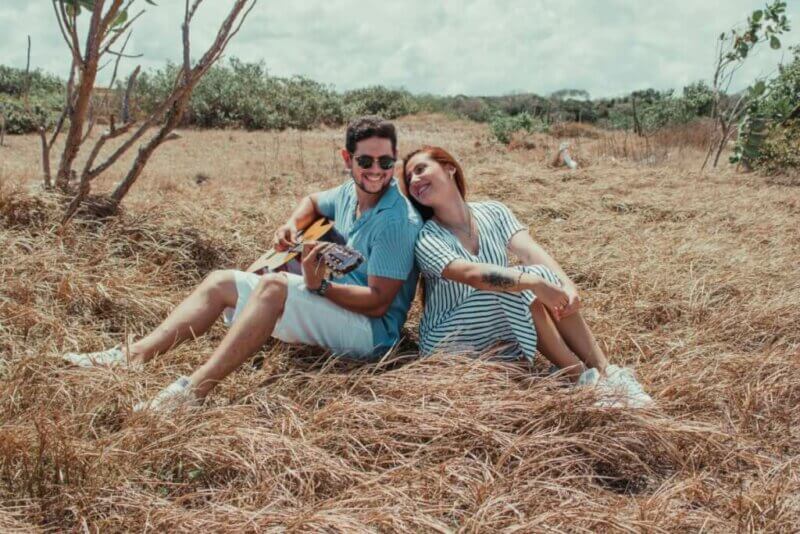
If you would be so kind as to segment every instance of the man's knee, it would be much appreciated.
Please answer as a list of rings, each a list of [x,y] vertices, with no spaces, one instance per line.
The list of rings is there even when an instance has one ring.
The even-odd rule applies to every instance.
[[[235,306],[238,296],[238,292],[236,286],[235,270],[215,270],[207,275],[202,284],[205,290],[229,306]]]
[[[261,276],[260,280],[253,293],[253,297],[263,300],[274,306],[278,306],[282,309],[285,303],[288,292],[288,283],[286,275],[282,273],[270,273]]]

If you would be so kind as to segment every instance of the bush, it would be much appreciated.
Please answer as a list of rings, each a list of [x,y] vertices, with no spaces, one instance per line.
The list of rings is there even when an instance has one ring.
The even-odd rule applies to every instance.
[[[507,145],[511,142],[513,134],[519,131],[524,131],[529,132],[536,131],[543,132],[547,130],[547,126],[539,119],[534,119],[527,111],[513,116],[498,114],[491,120],[490,127],[495,138],[500,142]]]
[[[63,82],[56,77],[37,70],[30,72],[27,76],[24,70],[0,65],[0,113],[5,119],[6,132],[10,134],[23,134],[37,131],[40,126],[50,127],[55,123],[62,109],[64,100],[63,93],[65,88]],[[28,96],[26,106],[25,99],[26,92]]]
[[[269,76],[262,63],[248,63],[232,58],[227,65],[214,65],[196,87],[187,110],[186,122],[197,126],[211,128],[241,127],[252,130],[261,129],[269,130],[290,128],[309,129],[322,124],[336,125],[344,122],[341,97],[328,87],[303,77],[281,78]],[[146,112],[150,112],[166,97],[178,72],[178,66],[169,63],[164,69],[142,75],[137,91],[140,107]]]
[[[734,163],[740,161],[773,172],[784,171],[790,168],[800,168],[800,82],[800,46],[790,48],[794,56],[790,63],[780,66],[778,75],[767,82],[760,82],[750,89],[753,96],[748,106],[746,115],[739,126],[739,137],[731,159]]]
[[[397,89],[391,89],[381,86],[375,86],[346,92],[343,97],[345,119],[349,119],[363,115],[378,115],[389,120],[418,112],[419,108],[412,94],[405,90]]]
[[[40,96],[30,96],[27,108],[23,99],[0,94],[0,113],[5,119],[6,132],[10,134],[23,134],[36,132],[40,126],[52,127],[59,117],[63,104],[62,96],[56,94]]]
[[[772,130],[763,145],[760,154],[755,161],[756,166],[770,173],[782,174],[791,169],[800,169],[800,119],[787,121],[784,125]]]
[[[0,65],[0,94],[22,97],[25,93],[27,84],[30,83],[30,94],[42,95],[62,92],[64,89],[64,84],[58,77],[44,73],[37,69],[31,72],[26,76],[25,71],[21,69]]]
[[[489,104],[486,99],[479,97],[471,97],[460,95],[449,100],[447,106],[454,115],[472,120],[478,122],[490,122],[494,116],[498,113],[497,109]]]

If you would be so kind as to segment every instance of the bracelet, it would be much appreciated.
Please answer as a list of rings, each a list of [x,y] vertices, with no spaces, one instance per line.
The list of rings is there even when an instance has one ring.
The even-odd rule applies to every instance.
[[[518,277],[516,284],[518,287],[521,283],[521,279],[524,273],[524,271],[521,271]]]
[[[311,292],[315,294],[320,296],[324,296],[330,286],[330,282],[326,279],[322,279],[319,287],[314,289],[310,289]]]

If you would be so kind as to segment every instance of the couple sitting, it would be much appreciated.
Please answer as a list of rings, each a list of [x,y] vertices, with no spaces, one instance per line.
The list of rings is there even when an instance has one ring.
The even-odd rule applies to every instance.
[[[143,364],[182,342],[206,332],[222,314],[231,328],[207,362],[188,377],[181,377],[148,402],[138,404],[135,409],[172,409],[180,405],[200,405],[213,387],[244,363],[272,336],[286,342],[321,346],[338,355],[374,362],[395,345],[415,293],[419,272],[423,275],[424,312],[420,326],[420,352],[426,356],[438,351],[489,351],[503,358],[533,358],[537,350],[574,382],[597,387],[602,405],[642,406],[652,402],[628,370],[609,364],[581,315],[577,289],[557,263],[531,237],[505,205],[494,201],[466,203],[466,182],[460,165],[443,149],[427,146],[408,155],[403,162],[402,183],[409,198],[403,195],[394,178],[397,139],[394,125],[376,117],[361,117],[348,125],[342,157],[353,178],[338,187],[306,196],[275,235],[275,248],[283,251],[294,244],[298,231],[322,216],[332,219],[348,246],[360,252],[367,261],[335,283],[327,281],[319,258],[324,242],[304,247],[301,275],[286,273],[255,274],[232,270],[214,271],[150,334],[126,348],[116,348],[97,353],[64,355],[77,366]],[[523,267],[509,267],[509,250],[523,262]]]

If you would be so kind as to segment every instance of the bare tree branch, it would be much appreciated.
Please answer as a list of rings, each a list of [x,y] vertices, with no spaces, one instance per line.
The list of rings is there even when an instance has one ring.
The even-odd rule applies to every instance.
[[[31,85],[30,72],[31,46],[31,38],[29,34],[27,37],[27,58],[25,74],[25,87],[24,106],[27,111],[29,108],[29,98]]]
[[[74,41],[71,37],[71,32],[69,35],[67,30],[66,15],[63,6],[60,2],[53,1],[53,8],[59,28],[63,38],[73,57],[73,61],[80,64],[80,51],[74,47]]]
[[[131,122],[132,118],[131,107],[131,99],[138,75],[141,67],[138,65],[128,79],[127,86],[122,103],[122,110],[121,116],[124,123]]]
[[[222,23],[214,41],[198,63],[187,74],[184,78],[184,83],[172,97],[173,102],[161,127],[155,136],[144,146],[140,148],[137,156],[130,170],[123,180],[119,183],[112,194],[112,200],[118,205],[141,174],[145,165],[156,148],[164,141],[167,136],[180,122],[191,95],[194,86],[202,77],[221,54],[225,45],[229,42],[232,31],[237,31],[241,26],[243,19],[239,19],[240,15],[245,18],[251,11],[256,0],[236,0],[227,17]],[[238,19],[239,22],[235,30],[233,28]],[[184,36],[188,36],[188,28],[184,32]],[[247,5],[248,9],[244,10]]]
[[[45,127],[39,127],[38,132],[40,137],[42,149],[42,164],[44,185],[47,190],[52,189],[52,184],[50,164],[50,148],[48,145]]]

